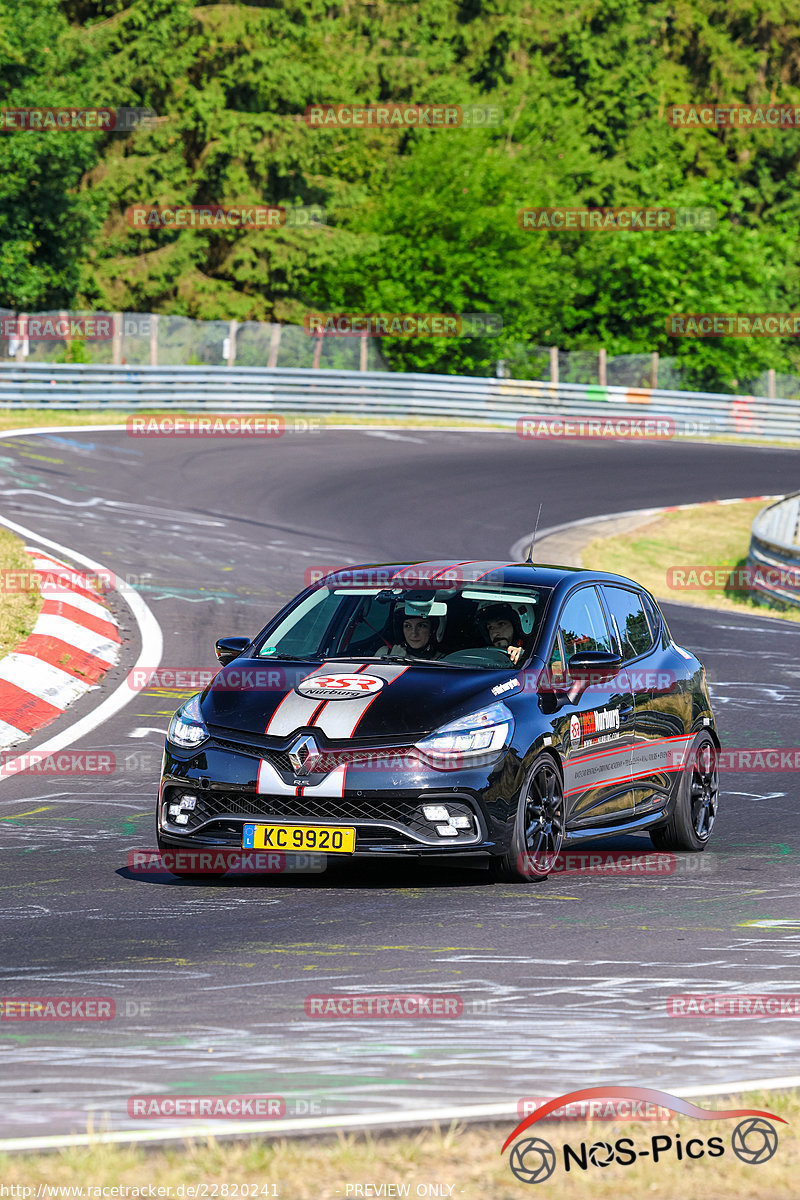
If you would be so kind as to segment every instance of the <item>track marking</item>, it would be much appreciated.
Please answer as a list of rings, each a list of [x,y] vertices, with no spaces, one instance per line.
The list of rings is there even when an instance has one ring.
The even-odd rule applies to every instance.
[[[256,1134],[265,1135],[273,1140],[292,1135],[300,1136],[317,1133],[374,1129],[390,1133],[405,1127],[420,1127],[457,1121],[484,1123],[518,1119],[517,1098],[493,1104],[443,1108],[397,1110],[381,1114],[354,1114],[275,1121],[226,1121],[224,1130],[218,1122],[211,1121],[164,1129],[149,1129],[83,1134],[24,1137],[0,1140],[0,1153],[26,1152],[103,1144],[150,1144],[179,1143],[187,1139],[212,1137],[219,1141]],[[800,1076],[792,1076],[729,1082],[695,1088],[665,1087],[671,1094],[682,1098],[724,1097],[750,1091],[786,1090],[800,1087]]]
[[[54,752],[69,746],[92,731],[118,712],[138,696],[138,691],[131,689],[127,677],[97,708],[48,740],[35,747],[26,747],[25,755],[35,752]],[[163,636],[161,628],[154,615],[138,593],[133,590],[117,593],[130,609],[138,627],[141,641],[141,650],[133,669],[159,666],[163,653]],[[85,555],[43,536],[4,517],[0,517],[0,523],[13,532],[68,557],[93,571],[111,573],[108,568]],[[6,763],[0,769],[0,781],[17,775],[20,761],[18,757]],[[7,435],[0,433],[0,438]]]

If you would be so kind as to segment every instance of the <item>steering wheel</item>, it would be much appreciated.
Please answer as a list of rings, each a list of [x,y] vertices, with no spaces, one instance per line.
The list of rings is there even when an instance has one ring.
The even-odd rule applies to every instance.
[[[514,665],[506,651],[493,647],[483,647],[467,650],[461,650],[448,654],[442,661],[467,664],[474,663],[481,665],[496,665],[513,669]]]

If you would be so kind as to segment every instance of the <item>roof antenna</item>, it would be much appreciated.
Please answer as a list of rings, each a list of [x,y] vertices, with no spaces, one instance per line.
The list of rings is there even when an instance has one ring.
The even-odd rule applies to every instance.
[[[535,527],[529,549],[526,563],[533,565],[533,553],[542,507],[542,502],[540,502]]]

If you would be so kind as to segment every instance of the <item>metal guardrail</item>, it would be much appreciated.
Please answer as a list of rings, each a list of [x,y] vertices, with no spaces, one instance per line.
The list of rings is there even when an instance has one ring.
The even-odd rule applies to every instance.
[[[800,440],[800,401],[710,393],[424,374],[248,367],[146,366],[17,362],[0,364],[0,408],[135,410],[144,407],[190,411],[209,409],[360,415],[374,417],[427,417],[467,419],[509,427],[524,417],[659,418],[673,421],[676,433],[703,438],[718,435],[747,439],[757,437],[778,441]]]
[[[794,493],[763,509],[753,521],[747,562],[751,588],[765,598],[800,606],[800,492]]]

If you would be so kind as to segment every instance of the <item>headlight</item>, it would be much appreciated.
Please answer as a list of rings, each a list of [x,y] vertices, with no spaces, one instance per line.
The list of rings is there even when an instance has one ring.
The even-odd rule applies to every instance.
[[[433,765],[457,770],[461,765],[470,765],[487,756],[491,756],[502,749],[510,738],[514,725],[513,715],[503,702],[496,702],[488,707],[462,718],[443,727],[415,744],[422,756]]]
[[[204,742],[209,736],[201,715],[198,695],[192,697],[179,708],[171,719],[167,734],[168,740],[181,748],[192,748]]]

